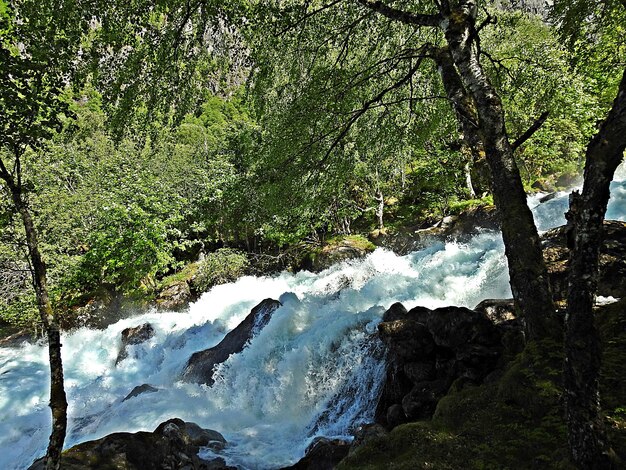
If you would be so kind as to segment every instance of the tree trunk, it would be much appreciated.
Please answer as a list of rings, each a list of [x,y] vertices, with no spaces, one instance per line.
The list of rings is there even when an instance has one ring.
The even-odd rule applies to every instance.
[[[377,191],[377,195],[376,199],[378,203],[376,210],[376,214],[378,225],[378,229],[383,231],[384,227],[384,223],[383,219],[384,215],[384,197],[382,192],[380,189]]]
[[[597,284],[599,249],[602,242],[602,226],[610,194],[610,185],[617,167],[623,159],[626,146],[626,70],[619,88],[618,95],[608,116],[587,148],[583,192],[573,194],[568,218],[573,225],[573,247],[569,263],[570,268],[565,343],[566,358],[564,366],[564,378],[566,394],[566,411],[570,452],[575,463],[581,468],[611,468],[608,442],[603,428],[599,397],[600,345],[594,323],[593,307]]]
[[[55,470],[60,469],[60,460],[66,433],[67,419],[67,403],[64,385],[63,368],[61,354],[60,330],[52,310],[47,289],[46,268],[41,256],[38,243],[37,234],[32,218],[22,194],[21,188],[10,179],[6,182],[10,189],[13,202],[22,219],[33,273],[33,280],[40,317],[48,338],[49,359],[51,376],[50,389],[50,406],[52,414],[52,430],[44,464],[46,469]]]
[[[476,197],[476,192],[472,181],[471,170],[474,163],[484,158],[485,154],[483,143],[478,128],[478,118],[476,112],[476,108],[466,90],[455,66],[453,58],[448,48],[432,48],[430,53],[438,68],[447,97],[453,106],[462,140],[462,147],[461,152],[464,156],[465,164],[464,168],[468,192],[472,198]]]
[[[452,10],[443,23],[446,40],[464,86],[473,99],[476,106],[480,132],[493,178],[493,188],[494,200],[500,215],[505,251],[509,266],[510,282],[517,309],[526,323],[526,332],[531,340],[549,337],[560,338],[562,332],[555,315],[555,310],[538,234],[532,214],[527,204],[526,196],[521,179],[506,132],[503,108],[499,97],[487,78],[478,59],[478,53],[474,38],[476,6],[474,1],[460,1],[460,6]]]

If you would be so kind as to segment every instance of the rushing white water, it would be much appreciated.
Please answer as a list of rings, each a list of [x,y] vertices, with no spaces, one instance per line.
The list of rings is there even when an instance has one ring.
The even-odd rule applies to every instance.
[[[231,284],[214,287],[184,313],[149,313],[124,319],[103,330],[83,328],[63,336],[63,351],[69,407],[69,428],[66,447],[119,431],[153,430],[160,422],[176,416],[222,432],[230,443],[221,455],[240,468],[276,468],[297,461],[315,435],[346,436],[357,424],[370,420],[385,367],[373,334],[384,310],[399,300],[407,307],[457,305],[473,307],[482,299],[510,297],[508,278],[500,234],[484,231],[465,243],[439,242],[425,249],[401,257],[380,248],[363,260],[341,263],[319,274],[304,272],[267,277],[245,277]],[[22,469],[44,453],[50,431],[50,413],[47,404],[48,385],[47,348],[41,343],[24,343],[21,347],[0,348],[0,469]],[[250,312],[251,308],[267,297],[280,299],[283,304],[242,353],[230,357],[218,370],[216,383],[211,387],[179,382],[178,377],[191,353],[215,345]],[[540,205],[538,196],[530,199],[540,231],[562,223],[568,195],[564,195]],[[129,357],[115,367],[122,329],[150,321],[157,334],[145,343],[129,347]],[[608,217],[626,220],[626,175],[620,174],[622,181],[613,183]],[[160,391],[121,401],[136,385],[149,383]]]

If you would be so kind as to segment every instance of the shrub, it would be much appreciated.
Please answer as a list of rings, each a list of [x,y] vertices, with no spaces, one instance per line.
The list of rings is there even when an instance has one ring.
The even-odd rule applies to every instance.
[[[223,248],[207,255],[199,264],[197,274],[193,282],[193,287],[200,292],[206,291],[213,286],[234,281],[245,274],[249,266],[249,262],[245,254],[237,250],[227,248]]]

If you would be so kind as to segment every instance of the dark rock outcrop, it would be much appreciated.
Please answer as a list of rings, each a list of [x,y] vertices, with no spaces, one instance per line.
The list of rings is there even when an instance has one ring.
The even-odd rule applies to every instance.
[[[448,216],[428,226],[409,226],[401,228],[396,232],[391,232],[371,239],[374,244],[391,250],[400,255],[404,255],[416,250],[424,248],[435,242],[448,239],[462,239],[470,236],[482,229],[499,230],[500,225],[497,211],[494,206],[479,206],[467,210],[458,215]]]
[[[349,442],[338,439],[330,439],[323,437],[316,437],[305,451],[305,455],[302,459],[292,466],[286,467],[281,470],[331,470],[335,468],[339,462],[348,455],[351,446]]]
[[[213,375],[215,366],[227,360],[230,355],[241,352],[255,334],[267,325],[274,311],[281,306],[281,302],[271,299],[266,299],[253,308],[251,312],[236,328],[229,332],[219,344],[211,348],[194,353],[189,360],[182,375],[183,381],[194,382],[211,385],[214,383]]]
[[[9,327],[1,331],[3,335],[6,333],[6,336],[1,336],[0,343],[0,347],[16,347],[20,345],[25,342],[32,342],[36,340],[36,334],[31,330],[26,329],[18,330]]]
[[[504,322],[515,320],[516,316],[513,299],[485,299],[478,304],[474,309],[476,311],[483,314],[495,324],[500,324]]]
[[[417,307],[408,312],[399,304],[395,304],[383,315],[383,322],[378,325],[379,333],[389,352],[387,379],[376,410],[376,422],[390,428],[411,420],[431,418],[438,403],[456,380],[480,384],[496,367],[504,350],[502,340],[505,329],[498,326],[484,313],[460,307],[446,307],[433,310],[422,307]]]
[[[153,337],[155,333],[154,329],[150,323],[146,323],[136,327],[124,329],[121,334],[122,338],[122,346],[115,362],[116,365],[127,357],[128,355],[127,347],[131,345],[136,345],[144,342]]]
[[[148,384],[143,384],[141,385],[137,386],[121,401],[126,401],[130,399],[138,396],[145,393],[152,393],[157,392],[160,390]]]
[[[174,418],[159,425],[154,432],[115,433],[98,440],[85,442],[71,448],[62,454],[62,468],[68,470],[91,469],[158,470],[182,469],[193,470],[235,470],[235,467],[228,467],[223,459],[203,460],[197,456],[200,447],[211,447],[215,449],[221,449],[226,445],[226,441],[220,433],[202,428],[194,423],[190,423]],[[30,468],[34,470],[44,469],[43,459],[38,459]]]
[[[597,296],[610,296],[618,298],[626,297],[626,222],[608,220],[604,222],[603,242],[600,250],[598,287]],[[542,237],[542,244],[555,300],[564,300],[567,294],[567,284],[569,251],[568,247],[568,229],[565,225],[549,231]]]

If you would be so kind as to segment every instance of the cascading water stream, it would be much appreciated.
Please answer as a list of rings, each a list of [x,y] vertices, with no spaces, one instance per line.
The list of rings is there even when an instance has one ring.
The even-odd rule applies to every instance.
[[[150,312],[120,321],[102,330],[83,328],[63,336],[63,351],[69,407],[69,423],[66,447],[119,431],[152,430],[163,421],[175,416],[221,432],[230,443],[222,455],[231,464],[246,468],[277,468],[298,460],[315,435],[348,435],[355,425],[371,420],[385,366],[374,332],[383,312],[394,302],[401,302],[408,308],[419,305],[432,308],[450,305],[473,307],[483,299],[511,297],[500,234],[486,230],[465,242],[437,242],[425,249],[401,257],[381,248],[362,260],[341,263],[319,274],[304,272],[267,277],[245,277],[231,284],[214,287],[184,313]],[[0,348],[0,469],[24,469],[44,453],[50,431],[47,350],[43,343]],[[262,300],[269,297],[281,300],[283,304],[242,353],[234,355],[217,368],[215,384],[211,387],[179,382],[180,374],[192,353],[215,345]],[[537,196],[530,199],[540,231],[563,224],[568,195],[564,193],[541,205]],[[128,347],[129,355],[115,367],[122,329],[150,322],[156,333],[146,343]],[[626,180],[623,169],[612,186],[612,197],[607,218],[626,220]],[[121,401],[135,386],[148,383],[160,390]]]

